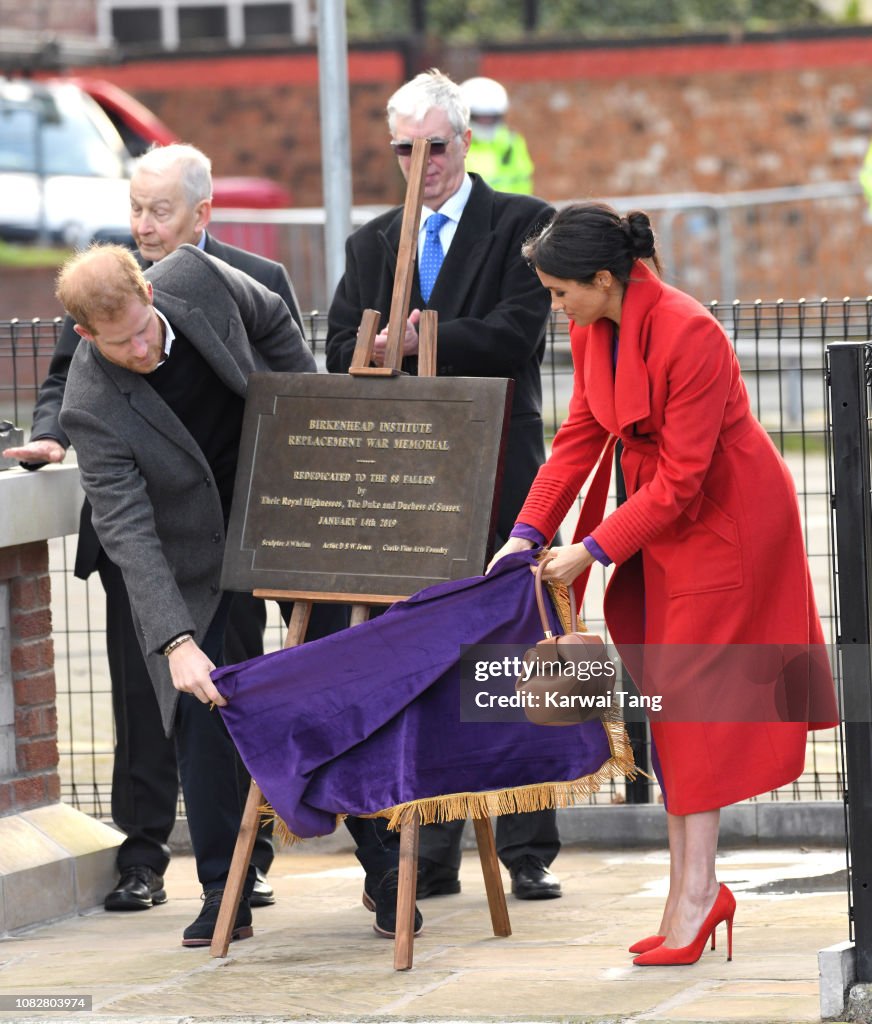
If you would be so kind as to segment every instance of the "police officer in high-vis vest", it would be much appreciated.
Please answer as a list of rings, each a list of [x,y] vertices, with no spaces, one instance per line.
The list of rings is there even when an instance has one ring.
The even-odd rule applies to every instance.
[[[507,92],[499,82],[485,77],[474,77],[463,82],[460,87],[463,98],[469,108],[472,137],[466,160],[466,169],[478,173],[494,190],[514,193],[533,194],[533,165],[524,138],[504,123],[509,104]]]

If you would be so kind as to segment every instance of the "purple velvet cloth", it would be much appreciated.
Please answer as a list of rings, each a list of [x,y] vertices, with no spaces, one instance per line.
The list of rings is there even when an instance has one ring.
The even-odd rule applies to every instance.
[[[274,809],[296,836],[310,837],[333,832],[337,813],[365,814],[426,797],[576,779],[596,772],[612,756],[607,734],[599,721],[559,729],[520,722],[460,722],[459,648],[464,644],[533,643],[542,636],[530,567],[536,559],[530,551],[504,557],[489,575],[436,585],[392,606],[384,615],[323,639],[216,670],[212,677],[229,704],[220,710],[247,767]]]

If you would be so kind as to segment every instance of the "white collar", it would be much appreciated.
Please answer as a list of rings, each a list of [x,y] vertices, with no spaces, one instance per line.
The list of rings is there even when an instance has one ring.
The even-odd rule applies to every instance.
[[[472,190],[472,181],[468,174],[464,174],[462,183],[456,192],[444,202],[437,212],[424,205],[422,210],[420,227],[423,227],[429,217],[435,212],[443,214],[455,223],[459,222]]]
[[[169,356],[175,335],[173,330],[169,322],[163,313],[155,307],[154,308],[157,315],[163,323],[165,328],[164,337],[164,353],[163,358],[158,365],[162,365]]]

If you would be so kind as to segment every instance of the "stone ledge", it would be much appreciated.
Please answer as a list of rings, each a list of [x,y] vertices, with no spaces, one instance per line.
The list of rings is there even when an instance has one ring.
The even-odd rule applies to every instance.
[[[47,466],[38,471],[32,472],[17,468],[0,472],[0,507],[4,510],[0,520],[0,548],[10,547],[77,533],[79,525],[79,514],[83,498],[78,468],[75,464]]]
[[[865,989],[868,1002],[869,986],[855,986],[856,974],[856,957],[854,943],[849,940],[819,950],[818,957],[820,976],[820,1012],[822,1020],[829,1020],[842,1017],[846,1009],[846,993],[850,991],[851,997],[855,1003],[862,1001],[864,993],[860,990]],[[849,1017],[853,1020],[861,1018]]]
[[[100,905],[116,879],[115,856],[123,836],[116,830],[62,803],[57,803],[0,818],[0,935],[79,913]]]

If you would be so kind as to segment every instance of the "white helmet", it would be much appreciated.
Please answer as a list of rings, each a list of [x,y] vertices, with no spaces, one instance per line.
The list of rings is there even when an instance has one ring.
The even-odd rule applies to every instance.
[[[508,110],[509,102],[506,90],[499,82],[487,77],[473,77],[463,82],[460,86],[461,93],[464,101],[470,109],[471,115],[504,116]]]

